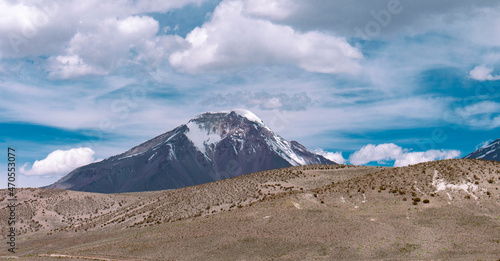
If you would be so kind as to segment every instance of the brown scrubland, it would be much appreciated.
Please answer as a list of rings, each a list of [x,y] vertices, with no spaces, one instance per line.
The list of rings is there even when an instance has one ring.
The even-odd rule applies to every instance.
[[[2,256],[16,256],[21,260],[235,260],[480,260],[500,260],[500,162],[469,159],[455,159],[423,163],[406,167],[394,168],[340,165],[312,165],[265,171],[196,186],[164,191],[116,194],[102,194],[59,190],[31,188],[17,190],[18,203],[16,228],[18,232],[16,254],[10,254],[4,246]],[[4,189],[0,201],[1,207],[0,220],[8,220],[7,193]],[[2,239],[6,240],[7,226],[2,226]]]

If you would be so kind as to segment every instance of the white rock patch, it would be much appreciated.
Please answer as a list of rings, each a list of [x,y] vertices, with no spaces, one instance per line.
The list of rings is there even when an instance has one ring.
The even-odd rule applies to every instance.
[[[435,193],[436,192],[449,190],[453,191],[457,191],[462,190],[467,193],[475,199],[477,200],[479,198],[473,193],[479,190],[479,187],[471,182],[463,182],[460,184],[455,184],[446,182],[444,179],[438,179],[438,172],[436,169],[434,175],[432,184],[436,189]],[[451,201],[452,197],[447,193]]]

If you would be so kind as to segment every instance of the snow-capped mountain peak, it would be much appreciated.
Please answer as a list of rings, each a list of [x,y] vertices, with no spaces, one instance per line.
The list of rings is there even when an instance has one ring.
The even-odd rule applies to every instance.
[[[248,110],[244,109],[235,109],[228,111],[210,112],[206,112],[198,115],[191,120],[191,121],[202,118],[208,114],[224,114],[228,115],[232,113],[234,113],[250,121],[252,121],[259,124],[264,124],[264,122],[257,116],[252,112]]]
[[[290,142],[270,130],[259,117],[247,110],[237,109],[237,110],[217,112],[210,112],[199,115],[188,122],[187,126],[189,130],[186,132],[186,136],[191,140],[196,147],[201,152],[208,158],[211,158],[207,153],[207,149],[213,150],[221,140],[226,139],[233,144],[234,151],[237,155],[244,147],[244,141],[248,139],[259,140],[266,143],[272,150],[293,166],[306,165],[308,161],[294,151]],[[258,131],[253,133],[253,128]]]
[[[250,111],[244,110],[234,110],[230,111],[203,113],[190,120],[185,124],[141,144],[123,153],[98,162],[76,169],[49,187],[54,188],[61,188],[85,191],[110,193],[168,189],[194,185],[265,170],[301,165],[314,164],[335,164],[321,156],[313,153],[297,142],[287,140],[275,133],[265,125],[263,121]]]
[[[260,118],[250,111],[243,109],[236,109],[232,111],[239,115],[249,120],[259,124],[264,124],[264,123]]]
[[[493,160],[500,161],[500,139],[498,139],[483,147],[471,153],[464,157],[464,158],[468,158],[472,159],[472,158],[489,160]]]

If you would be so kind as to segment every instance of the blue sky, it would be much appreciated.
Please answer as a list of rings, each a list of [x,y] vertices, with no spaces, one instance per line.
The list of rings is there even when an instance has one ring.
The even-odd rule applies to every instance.
[[[111,156],[186,122],[201,112],[242,108],[251,110],[275,131],[289,140],[297,140],[309,148],[337,161],[355,164],[402,166],[423,161],[464,156],[489,141],[499,138],[500,116],[500,3],[493,1],[444,0],[430,2],[401,0],[365,1],[309,0],[187,0],[165,1],[150,0],[122,1],[40,1],[36,3],[0,0],[0,143],[2,148],[13,147],[18,151],[18,186],[43,186],[54,182],[75,167]],[[7,156],[0,160],[0,168],[5,169]]]

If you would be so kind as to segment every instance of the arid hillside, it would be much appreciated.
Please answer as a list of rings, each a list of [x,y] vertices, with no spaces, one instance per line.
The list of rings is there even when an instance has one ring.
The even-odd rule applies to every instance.
[[[261,172],[191,187],[167,191],[119,194],[102,194],[42,189],[24,189],[18,191],[19,203],[17,213],[19,217],[18,256],[25,260],[44,260],[90,258],[97,260],[346,260],[428,259],[498,260],[500,255],[500,162],[461,159],[431,162],[400,168],[365,167],[341,165],[320,165],[304,166]],[[8,211],[0,212],[0,219],[6,220]],[[2,226],[2,235],[6,235],[6,228]],[[1,255],[8,256],[6,247]]]

